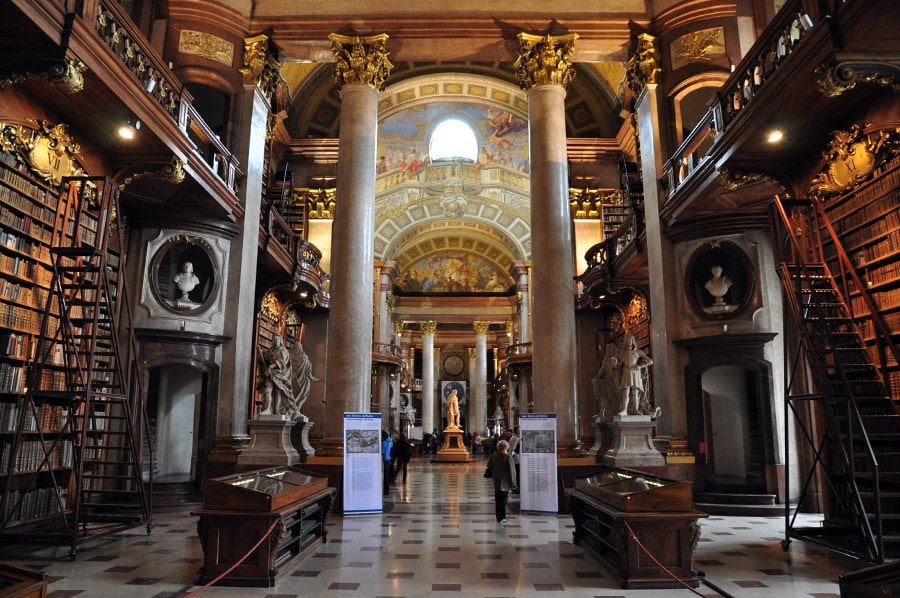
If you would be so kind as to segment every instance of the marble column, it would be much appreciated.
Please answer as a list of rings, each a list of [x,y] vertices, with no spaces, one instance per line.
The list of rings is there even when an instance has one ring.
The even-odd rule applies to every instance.
[[[466,348],[468,361],[467,366],[468,378],[470,387],[468,393],[469,398],[467,402],[467,431],[484,431],[486,426],[485,422],[481,421],[478,416],[478,410],[477,401],[475,397],[475,391],[477,376],[477,351],[475,347]]]
[[[442,417],[444,417],[443,406],[443,398],[440,393],[440,388],[438,383],[440,379],[441,369],[441,349],[438,347],[434,347],[432,353],[432,376],[434,388],[434,393],[436,409],[436,421],[435,425],[439,431],[443,429]]]
[[[528,278],[529,273],[528,266],[524,261],[516,260],[511,265],[509,271],[515,282],[517,292],[518,324],[519,326],[518,343],[526,343],[530,341],[530,300]]]
[[[664,117],[666,98],[659,92],[656,77],[656,69],[646,65],[637,70],[629,71],[629,85],[636,94],[637,123],[640,140],[640,157],[644,188],[644,204],[649,275],[653,283],[649,287],[649,296],[652,313],[651,355],[654,362],[651,371],[654,403],[663,410],[656,420],[658,439],[669,441],[668,456],[677,457],[677,462],[692,462],[693,458],[686,449],[687,425],[685,414],[684,393],[673,389],[683,389],[685,384],[678,350],[665,331],[680,329],[682,315],[669,298],[680,292],[677,277],[676,251],[672,243],[662,232],[664,227],[660,213],[665,198],[657,181],[661,178],[667,153],[657,132]],[[655,45],[657,40],[645,34],[643,40]]]
[[[576,345],[574,299],[574,252],[568,190],[567,147],[565,120],[566,86],[574,75],[571,59],[577,35],[543,36],[519,33],[520,51],[515,66],[528,100],[531,158],[532,302],[532,338],[533,398],[536,412],[556,413],[557,418],[558,448],[560,457],[576,456],[579,448],[575,409],[576,401]]]
[[[381,89],[392,68],[385,49],[387,35],[356,37],[331,34],[332,51],[336,58],[334,76],[341,90],[340,141],[337,166],[337,183],[332,234],[331,283],[331,309],[329,314],[325,386],[326,416],[322,456],[339,456],[343,454],[343,412],[368,412],[370,406],[373,333],[374,209],[378,103]]]
[[[475,365],[472,378],[472,395],[474,403],[474,418],[479,430],[486,427],[487,417],[487,333],[491,322],[485,321],[474,321],[473,326],[475,333]]]
[[[423,433],[429,433],[438,427],[435,423],[435,398],[434,387],[435,383],[434,370],[434,338],[437,322],[433,320],[419,322],[423,334],[422,341],[422,411]]]
[[[375,268],[379,281],[377,293],[377,342],[389,346],[394,333],[391,316],[393,305],[392,287],[394,282],[399,274],[399,270],[395,261],[384,261],[376,264]]]
[[[265,169],[261,148],[265,146],[270,102],[263,89],[267,87],[264,73],[249,73],[238,97],[235,150],[245,175],[238,194],[245,213],[238,224],[241,230],[229,245],[225,292],[225,314],[223,335],[232,340],[222,345],[221,372],[219,383],[220,402],[216,420],[215,441],[208,457],[214,470],[229,471],[236,464],[239,452],[250,440],[247,427],[252,397],[252,367],[249,362],[256,354],[256,348],[253,344],[256,306],[256,298],[253,291],[256,281],[261,193]]]

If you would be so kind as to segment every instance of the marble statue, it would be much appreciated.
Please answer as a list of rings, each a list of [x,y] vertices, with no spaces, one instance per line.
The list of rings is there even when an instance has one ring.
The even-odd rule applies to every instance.
[[[453,428],[460,429],[460,413],[459,400],[457,394],[457,390],[454,388],[448,397],[447,417],[448,419],[448,428]]]
[[[259,415],[283,415],[290,411],[291,400],[293,395],[292,384],[292,373],[290,352],[284,344],[280,334],[275,334],[272,345],[266,352],[260,352],[260,360],[262,364],[262,390],[263,405]]]
[[[616,366],[618,349],[614,343],[608,342],[599,370],[592,380],[593,394],[596,405],[596,417],[602,420],[607,420],[620,411],[619,402],[620,393],[618,386],[618,374]]]
[[[647,383],[645,379],[649,377],[649,366],[653,365],[653,360],[637,347],[634,335],[627,333],[622,347],[619,351],[616,359],[619,363],[620,370],[619,385],[623,400],[618,415],[641,414],[641,402],[645,399]]]
[[[319,380],[313,375],[311,362],[300,341],[296,339],[290,351],[290,355],[292,374],[292,394],[287,415],[292,419],[302,421],[309,421],[303,410],[303,406],[309,397],[312,382]]]

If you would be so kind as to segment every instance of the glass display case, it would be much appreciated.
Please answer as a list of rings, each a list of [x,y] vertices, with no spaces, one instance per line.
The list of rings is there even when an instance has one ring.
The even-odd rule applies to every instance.
[[[258,470],[210,479],[204,481],[204,509],[234,509],[256,511],[272,511],[324,489],[327,485],[327,477],[292,466],[285,466],[268,469]]]
[[[667,480],[639,471],[624,469],[606,469],[575,478],[575,488],[621,511],[635,512],[646,511],[691,511],[693,507],[692,482]]]
[[[614,574],[622,588],[680,588],[686,585],[696,587],[700,584],[692,565],[693,552],[699,540],[700,530],[697,520],[708,515],[693,509],[692,486],[690,482],[670,480],[639,471],[615,468],[603,468],[593,473],[575,478],[575,487],[568,494],[569,509],[575,524],[573,535],[574,544],[581,546]]]
[[[198,532],[204,554],[199,583],[203,585],[228,572],[217,584],[228,585],[273,587],[279,577],[326,539],[326,519],[332,508],[336,489],[327,485],[327,477],[291,465],[267,469],[257,470],[205,480],[203,507],[191,513],[198,518]],[[235,566],[248,553],[246,560]]]

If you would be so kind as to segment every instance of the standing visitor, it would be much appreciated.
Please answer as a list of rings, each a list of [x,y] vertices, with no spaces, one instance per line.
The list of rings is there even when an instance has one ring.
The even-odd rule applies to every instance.
[[[508,451],[510,446],[506,440],[500,440],[497,444],[496,451],[489,459],[488,466],[491,470],[495,497],[495,514],[497,522],[506,525],[508,521],[506,514],[506,507],[508,500],[509,492],[517,487],[516,473],[513,460]]]
[[[392,456],[393,441],[391,435],[382,429],[382,443],[381,452],[383,460],[383,493],[386,497],[389,493],[392,470]]]
[[[411,445],[402,433],[394,445],[394,455],[395,465],[393,477],[395,479],[402,474],[402,481],[406,484],[407,478],[408,465],[411,457]]]

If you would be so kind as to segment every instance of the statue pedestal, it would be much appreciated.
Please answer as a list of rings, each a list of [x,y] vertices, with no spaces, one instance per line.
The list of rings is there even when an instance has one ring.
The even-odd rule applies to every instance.
[[[443,443],[436,456],[432,458],[432,462],[467,462],[471,460],[471,455],[468,449],[464,445],[462,428],[448,428],[443,431]]]
[[[237,464],[242,467],[252,466],[269,467],[297,464],[300,460],[300,455],[291,443],[291,431],[297,422],[281,415],[260,415],[255,419],[248,422],[250,435],[252,439],[251,446],[240,454],[237,458]]]
[[[644,466],[664,466],[666,462],[664,457],[654,446],[652,440],[653,422],[649,415],[615,415],[609,425],[613,432],[613,439],[612,446],[603,456],[603,463],[610,466],[626,468]]]

